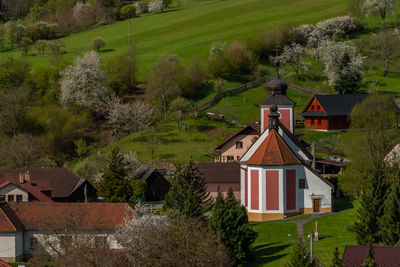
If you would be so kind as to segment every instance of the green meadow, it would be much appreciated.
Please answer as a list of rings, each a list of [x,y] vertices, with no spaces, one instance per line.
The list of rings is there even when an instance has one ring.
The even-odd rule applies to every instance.
[[[178,8],[157,14],[147,14],[131,20],[132,24],[133,39],[139,56],[139,64],[142,74],[148,72],[157,58],[164,54],[176,54],[184,61],[195,57],[206,59],[208,55],[210,44],[217,41],[245,40],[270,27],[289,24],[315,23],[326,18],[346,14],[347,0],[282,0],[278,1],[270,0],[203,0],[199,1],[188,0],[183,2]],[[128,36],[128,21],[126,20],[74,34],[60,39],[66,46],[65,51],[71,54],[64,55],[66,59],[72,59],[80,53],[91,50],[91,44],[94,37],[101,36],[106,40],[106,46],[101,53],[102,60],[106,62],[127,51],[129,47]],[[48,65],[50,56],[27,56],[27,60],[31,62],[34,67]],[[0,54],[20,56],[21,51],[12,50]]]

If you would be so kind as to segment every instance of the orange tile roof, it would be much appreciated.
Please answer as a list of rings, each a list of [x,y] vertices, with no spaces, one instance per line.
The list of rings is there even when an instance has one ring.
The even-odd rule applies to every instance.
[[[261,144],[254,153],[248,161],[244,162],[249,165],[276,166],[291,165],[303,164],[302,163],[299,158],[295,155],[282,138],[276,131],[277,130],[272,129],[267,137]]]
[[[125,219],[131,215],[132,209],[128,204],[120,203],[60,203],[28,202],[23,203],[8,203],[8,204],[25,227],[27,229],[46,229],[50,230],[59,229],[64,229],[70,227],[77,227],[81,230],[113,230],[119,225],[123,224]]]

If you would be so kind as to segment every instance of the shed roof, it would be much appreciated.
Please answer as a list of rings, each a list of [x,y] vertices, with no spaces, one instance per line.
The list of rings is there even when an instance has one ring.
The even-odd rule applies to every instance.
[[[350,114],[355,105],[362,102],[368,95],[366,94],[342,94],[338,95],[315,95],[309,103],[307,107],[300,115],[305,116],[346,116]],[[315,97],[319,103],[326,112],[307,112],[308,107],[312,102]]]
[[[209,183],[213,182],[217,183],[218,182],[236,182],[240,183],[240,165],[234,162],[232,163],[198,163],[197,166],[199,170],[201,175],[205,178],[205,181]]]
[[[376,264],[381,267],[392,266],[400,266],[400,246],[374,246],[374,256]],[[345,267],[357,267],[362,265],[365,260],[367,254],[368,248],[367,246],[346,246],[345,250],[343,255],[342,262]]]

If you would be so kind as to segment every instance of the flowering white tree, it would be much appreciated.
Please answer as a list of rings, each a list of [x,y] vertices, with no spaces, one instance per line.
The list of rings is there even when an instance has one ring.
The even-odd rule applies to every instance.
[[[382,26],[384,26],[387,14],[389,13],[394,14],[396,10],[397,2],[396,0],[366,0],[363,5],[363,9],[364,9],[367,15],[376,14],[378,14],[381,18],[382,22]]]
[[[315,47],[323,40],[330,40],[335,34],[340,33],[347,33],[356,28],[356,26],[352,18],[348,16],[341,16],[343,17],[338,17],[325,20],[317,23],[313,31],[309,33],[308,44],[311,47]]]
[[[151,0],[148,5],[148,11],[152,13],[158,12],[162,12],[165,8],[165,6],[163,0]]]
[[[294,28],[293,31],[301,40],[302,43],[306,44],[311,34],[315,29],[315,26],[312,24],[304,24]]]
[[[334,85],[338,80],[341,75],[344,75],[343,71],[349,72],[349,75],[357,76],[361,76],[364,59],[360,54],[352,41],[335,42],[333,41],[325,40],[320,43],[318,48],[318,52],[324,64],[324,69],[323,71],[327,78],[330,85]],[[345,55],[348,57],[348,63],[346,69],[341,69],[342,62]]]
[[[304,70],[303,71],[307,70],[307,65],[309,65],[310,64],[304,61],[304,56],[306,55],[307,51],[304,47],[299,44],[294,43],[292,44],[284,47],[283,51],[280,57],[282,61],[282,63],[285,63],[292,67],[296,74],[296,80],[298,80],[300,70]]]
[[[133,133],[145,130],[149,128],[152,122],[154,114],[154,109],[152,106],[145,103],[141,101],[135,101],[131,103],[125,104],[121,103],[121,101],[115,101],[110,108],[108,115],[108,120],[107,122],[112,131],[114,136],[119,137],[125,136]]]
[[[67,67],[61,72],[62,80],[61,78],[60,99],[61,104],[66,107],[75,105],[81,107],[87,108],[92,111],[99,113],[104,110],[107,99],[107,94],[108,92],[106,84],[106,74],[100,69],[100,60],[98,54],[93,51],[84,54],[83,58],[77,58],[74,64]]]

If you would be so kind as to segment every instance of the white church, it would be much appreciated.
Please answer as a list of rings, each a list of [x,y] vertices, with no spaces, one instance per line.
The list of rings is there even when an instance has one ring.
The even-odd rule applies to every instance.
[[[302,145],[294,133],[294,108],[295,104],[286,94],[287,84],[279,78],[278,69],[279,61],[275,61],[277,72],[275,78],[268,83],[267,87],[270,94],[261,104],[261,121],[259,138],[242,152],[243,154],[238,161],[238,177],[240,171],[240,186],[235,194],[240,196],[240,202],[247,208],[249,221],[264,221],[282,219],[293,215],[326,212],[332,212],[332,193],[333,185],[311,168],[312,156]],[[225,140],[222,145],[227,146],[244,141],[246,136],[240,135],[235,135]],[[225,165],[236,163],[215,163],[214,169],[233,168]],[[227,152],[233,149],[222,148]]]

